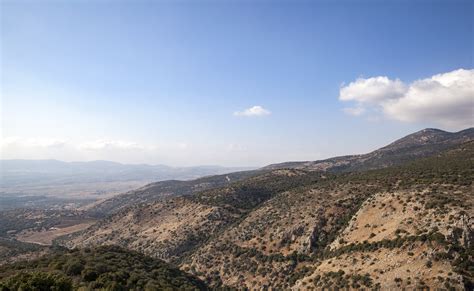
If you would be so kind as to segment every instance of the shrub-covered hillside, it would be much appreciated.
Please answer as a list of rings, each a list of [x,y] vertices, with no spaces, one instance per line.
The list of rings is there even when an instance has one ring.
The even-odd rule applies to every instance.
[[[125,250],[115,246],[105,246],[91,249],[87,248],[80,250],[58,250],[52,254],[32,261],[13,264],[0,267],[0,291],[10,290],[98,290],[207,290],[205,284],[198,279],[170,266],[161,260],[153,259],[136,252]]]
[[[318,290],[332,288],[374,288],[378,290],[416,289],[421,288],[439,289],[472,290],[473,274],[473,232],[472,228],[474,199],[472,190],[474,146],[472,142],[439,155],[386,169],[342,174],[327,174],[315,183],[280,193],[258,206],[242,219],[211,239],[182,262],[182,269],[198,276],[213,286],[245,286],[251,289],[269,288],[303,290]]]
[[[177,197],[149,204],[137,204],[106,218],[82,232],[62,238],[56,241],[70,248],[101,245],[117,245],[143,253],[153,257],[177,263],[180,259],[202,245],[212,236],[216,235],[243,217],[252,210],[278,193],[297,187],[314,183],[322,178],[320,173],[291,169],[267,172],[241,181],[235,182],[225,187],[203,191],[191,196]]]

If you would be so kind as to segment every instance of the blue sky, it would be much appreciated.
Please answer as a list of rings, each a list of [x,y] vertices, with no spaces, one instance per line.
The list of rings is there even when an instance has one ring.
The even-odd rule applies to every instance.
[[[65,160],[107,159],[130,163],[163,163],[173,165],[215,164],[245,166],[257,166],[289,160],[314,160],[336,155],[367,152],[424,127],[436,127],[452,131],[472,126],[473,70],[473,34],[474,5],[472,1],[1,1],[1,38],[2,158],[53,158]],[[256,110],[244,111],[256,106]]]

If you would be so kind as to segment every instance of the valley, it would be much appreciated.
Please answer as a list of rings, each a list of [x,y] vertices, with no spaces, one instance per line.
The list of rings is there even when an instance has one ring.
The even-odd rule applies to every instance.
[[[72,203],[81,205],[88,204],[92,201],[106,199],[121,193],[139,188],[153,182],[169,180],[191,180],[206,176],[222,174],[246,170],[250,168],[230,168],[215,166],[173,167],[162,165],[132,164],[124,164],[108,161],[66,162],[55,160],[16,160],[0,160],[0,210],[30,207],[40,204],[43,208],[65,206]]]
[[[73,233],[83,230],[89,227],[95,223],[95,220],[86,221],[86,220],[70,226],[56,226],[46,230],[38,231],[23,231],[16,235],[15,238],[16,240],[28,243],[33,243],[41,245],[51,245],[56,238]]]
[[[202,289],[215,288],[298,290],[315,290],[338,288],[387,290],[410,289],[470,290],[473,286],[474,206],[473,184],[474,176],[474,128],[455,133],[429,129],[420,131],[366,155],[340,157],[314,162],[294,162],[268,166],[261,169],[211,176],[185,181],[172,180],[158,182],[71,210],[11,210],[2,212],[0,255],[5,256],[7,266],[0,270],[0,286],[25,275],[7,269],[53,273],[39,261],[76,253],[84,258],[78,261],[80,271],[69,274],[65,265],[58,266],[58,276],[75,286],[108,286],[111,282],[88,277],[86,270],[93,269],[99,275],[110,279],[109,271],[99,271],[87,256],[89,252],[132,253],[176,269]],[[128,287],[135,282],[115,274],[116,282]],[[114,273],[123,267],[117,265]],[[34,263],[24,262],[27,257]]]

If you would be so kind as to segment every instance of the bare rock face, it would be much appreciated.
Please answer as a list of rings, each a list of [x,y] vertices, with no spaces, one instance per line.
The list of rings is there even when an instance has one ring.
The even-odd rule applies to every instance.
[[[313,251],[314,251],[320,238],[319,228],[318,227],[314,227],[307,238],[307,239],[303,245],[303,248],[301,248],[301,253],[305,254],[309,254]]]
[[[473,218],[468,216],[467,214],[462,214],[457,221],[454,226],[447,231],[447,236],[450,240],[455,241],[467,248],[471,248],[473,246],[474,238],[474,233],[472,225],[473,225]]]

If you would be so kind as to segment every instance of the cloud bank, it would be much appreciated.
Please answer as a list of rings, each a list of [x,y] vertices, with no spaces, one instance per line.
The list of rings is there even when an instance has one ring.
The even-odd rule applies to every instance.
[[[140,150],[145,149],[148,147],[147,146],[139,144],[135,142],[132,142],[120,140],[108,140],[104,139],[102,140],[98,140],[85,142],[80,144],[78,148],[85,150],[100,150],[109,149],[136,150]]]
[[[352,102],[353,106],[342,109],[345,113],[356,116],[372,113],[381,114],[387,118],[407,122],[422,122],[433,123],[453,129],[460,129],[473,126],[474,122],[474,70],[458,69],[447,73],[439,74],[407,84],[398,79],[392,80],[385,76],[381,76],[364,79],[360,78],[353,82],[340,88],[339,100],[346,102]]]
[[[285,152],[276,154],[270,151],[265,147],[256,147],[252,145],[229,142],[230,143],[194,143],[187,141],[169,141],[159,140],[148,142],[123,139],[104,138],[98,139],[72,139],[52,137],[30,137],[13,136],[0,139],[0,159],[56,159],[66,161],[79,161],[106,160],[124,163],[164,164],[174,166],[191,166],[213,164],[236,166],[244,166],[265,165],[273,162],[274,155],[281,157]]]
[[[252,117],[256,117],[270,115],[271,113],[270,111],[262,107],[262,106],[257,105],[252,107],[251,107],[242,111],[240,111],[234,112],[234,116]]]
[[[146,160],[154,155],[157,149],[156,145],[141,144],[134,142],[122,140],[102,139],[96,140],[78,141],[68,140],[63,138],[35,137],[5,137],[0,142],[0,158],[5,159],[57,159],[69,161],[70,160],[108,160],[130,162],[137,160],[141,161]]]

